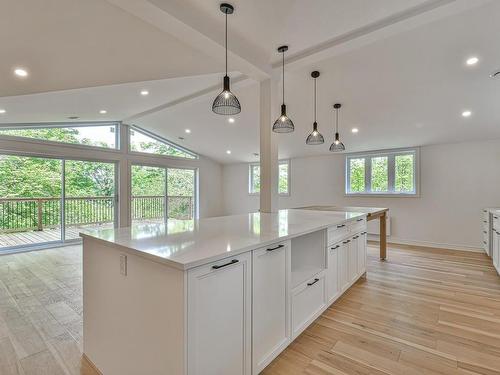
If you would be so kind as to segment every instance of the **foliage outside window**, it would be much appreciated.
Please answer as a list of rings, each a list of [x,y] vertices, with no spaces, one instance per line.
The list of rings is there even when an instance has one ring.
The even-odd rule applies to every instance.
[[[289,189],[290,183],[290,164],[289,160],[280,160],[278,167],[278,193],[281,195],[289,195],[290,193]],[[249,167],[249,194],[260,194],[260,164],[251,163]]]
[[[417,195],[417,161],[418,149],[410,149],[408,150],[399,150],[365,154],[346,156],[346,195]]]
[[[21,125],[13,127],[0,127],[0,136],[3,135],[20,137],[41,140],[72,144],[82,145],[114,149],[118,148],[117,136],[118,132],[118,125],[115,123],[101,124],[67,124],[27,125]]]
[[[130,129],[129,133],[130,137],[130,150],[134,152],[149,153],[149,154],[162,155],[181,158],[196,159],[197,155],[176,145],[170,143],[166,140],[151,134],[146,134],[146,131],[141,131],[135,127]]]

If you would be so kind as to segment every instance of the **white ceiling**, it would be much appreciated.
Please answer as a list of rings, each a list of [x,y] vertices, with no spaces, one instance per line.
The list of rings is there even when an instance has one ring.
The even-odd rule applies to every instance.
[[[500,51],[495,40],[500,31],[496,16],[500,13],[500,2],[483,0],[458,0],[450,6],[451,0],[380,0],[376,2],[362,0],[272,1],[256,0],[251,2],[240,0],[234,2],[236,12],[230,22],[230,40],[240,57],[250,52],[258,57],[250,63],[276,61],[275,47],[284,42],[289,43],[291,55],[299,55],[346,34],[361,34],[375,24],[389,26],[390,22],[411,25],[396,32],[383,34],[362,45],[346,42],[335,52],[310,62],[290,65],[287,72],[287,107],[297,129],[293,134],[278,135],[280,158],[326,154],[332,138],[333,114],[331,106],[338,100],[343,104],[341,115],[341,135],[349,151],[357,151],[479,139],[500,138],[498,100],[500,96],[500,80],[495,81],[487,76],[500,65]],[[197,31],[222,44],[223,22],[216,0],[110,0],[116,7],[103,0],[71,1],[51,0],[49,7],[36,9],[31,18],[17,22],[28,8],[38,7],[37,2],[18,0],[11,15],[0,14],[0,40],[8,46],[7,58],[0,61],[0,107],[8,111],[0,116],[1,123],[47,121],[62,121],[75,114],[82,120],[122,120],[142,126],[200,153],[223,163],[259,160],[252,154],[259,152],[258,83],[248,79],[232,86],[244,109],[233,124],[211,112],[211,103],[218,90],[205,90],[220,83],[221,58],[194,43]],[[121,9],[141,2],[177,17],[195,30],[183,42],[154,25]],[[305,146],[305,139],[312,125],[312,80],[309,73],[316,68],[322,73],[318,81],[318,121],[327,141],[323,146]],[[404,17],[428,6],[442,5],[434,20],[413,24]],[[12,77],[11,68],[24,64],[32,73],[24,81]],[[475,67],[465,67],[465,59],[473,54],[481,59]],[[19,96],[14,95],[72,88],[89,88]],[[459,115],[465,109],[473,110],[473,115],[466,120]],[[146,87],[152,94],[142,98],[138,92]],[[355,136],[348,131],[356,125],[360,132]],[[12,38],[21,35],[27,46]],[[97,114],[100,109],[109,110],[106,116]],[[43,35],[39,42],[33,35]],[[192,134],[183,133],[188,127]],[[278,116],[279,106],[273,110]]]

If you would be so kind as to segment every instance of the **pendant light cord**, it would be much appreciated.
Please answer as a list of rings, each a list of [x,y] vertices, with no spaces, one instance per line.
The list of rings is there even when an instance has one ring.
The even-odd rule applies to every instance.
[[[314,78],[314,122],[316,122],[316,78]]]
[[[284,66],[285,62],[284,57],[284,50],[282,53],[282,77],[283,83],[282,92],[283,104],[284,104],[285,86],[285,81]]]
[[[227,12],[225,12],[225,65],[226,75],[227,77],[228,63],[228,51],[227,44],[228,46],[227,39],[227,28],[228,30],[227,23]]]
[[[339,110],[337,107],[336,112],[336,133],[338,133],[338,122]]]

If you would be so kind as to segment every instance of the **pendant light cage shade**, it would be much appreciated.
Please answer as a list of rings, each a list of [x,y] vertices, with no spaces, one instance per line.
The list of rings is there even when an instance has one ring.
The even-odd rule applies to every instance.
[[[313,125],[313,130],[309,135],[306,140],[306,144],[309,145],[319,145],[324,143],[324,138],[322,134],[317,130],[317,124],[315,121]]]
[[[278,118],[273,124],[272,131],[276,133],[289,133],[294,131],[294,125],[291,119],[287,116],[286,111],[286,107],[284,98],[285,92],[285,84],[284,65],[285,61],[284,60],[284,53],[288,50],[288,46],[285,45],[278,48],[278,52],[282,54],[282,96],[283,102],[281,106],[281,114]]]
[[[294,125],[292,121],[286,114],[286,104],[285,106],[283,103],[280,117],[274,122],[272,130],[277,133],[289,133],[294,131]]]
[[[223,90],[215,99],[212,106],[212,111],[217,114],[222,115],[235,115],[241,112],[241,106],[239,101],[235,95],[230,91],[229,82],[229,77],[225,75],[224,80]]]
[[[312,71],[311,76],[314,80],[314,115],[313,130],[308,136],[306,140],[306,144],[309,145],[320,145],[324,143],[324,138],[322,134],[318,131],[318,125],[316,119],[316,80],[319,76],[321,74],[317,71]]]
[[[222,115],[235,115],[241,112],[241,106],[239,101],[235,95],[230,91],[230,79],[227,73],[228,72],[227,41],[227,15],[234,13],[234,8],[231,4],[223,3],[220,6],[221,12],[225,14],[225,69],[226,73],[223,79],[223,89],[221,93],[216,97],[212,105],[212,111],[217,114]]]
[[[335,134],[334,142],[331,145],[329,149],[332,152],[340,152],[345,151],[345,147],[343,143],[340,140],[340,138],[338,130],[339,115],[339,111],[342,105],[338,103],[334,104],[334,105],[336,121]]]

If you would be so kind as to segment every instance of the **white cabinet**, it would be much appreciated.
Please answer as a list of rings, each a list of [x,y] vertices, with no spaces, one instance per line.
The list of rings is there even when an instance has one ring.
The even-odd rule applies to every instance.
[[[500,234],[499,230],[497,230],[493,229],[492,236],[492,257],[493,263],[498,273],[499,272],[500,274]]]
[[[327,277],[327,298],[328,304],[333,303],[336,298],[340,295],[340,285],[339,262],[340,244],[336,244],[331,246],[327,249],[328,254]]]
[[[348,288],[349,284],[349,246],[350,240],[345,240],[340,243],[339,252],[339,279],[340,289],[342,293]]]
[[[359,236],[357,246],[357,255],[358,267],[357,271],[358,275],[359,276],[363,275],[366,271],[367,246],[367,233],[366,231],[359,233]]]
[[[188,375],[250,375],[251,371],[251,253],[246,253],[226,259],[188,271],[188,319],[187,323],[188,341],[188,355],[187,370]]]
[[[288,283],[290,275],[290,246],[287,242],[252,251],[253,292],[252,299],[253,324],[252,355],[253,359],[252,370],[253,374],[257,374],[265,368],[290,342],[289,313],[289,292]]]
[[[349,260],[348,274],[349,284],[353,283],[358,277],[358,245],[359,235],[355,235],[350,239],[348,244],[349,248],[348,252],[349,252],[348,258]]]
[[[323,271],[311,279],[295,288],[292,292],[292,339],[294,339],[322,313],[326,307],[325,272]]]

